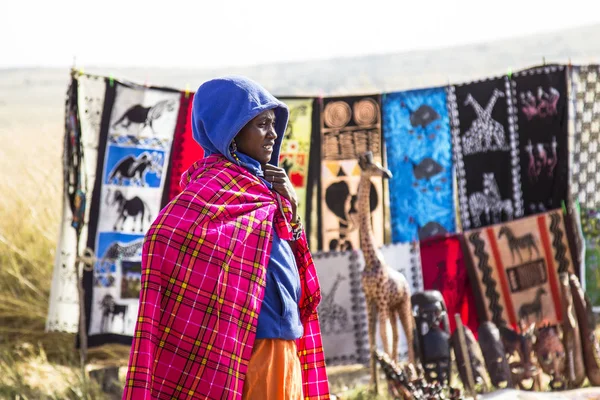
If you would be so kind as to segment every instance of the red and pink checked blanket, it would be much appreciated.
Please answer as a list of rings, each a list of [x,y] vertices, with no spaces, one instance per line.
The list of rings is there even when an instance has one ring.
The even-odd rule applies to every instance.
[[[275,195],[257,177],[220,156],[210,156],[195,163],[182,178],[183,191],[162,210],[146,235],[143,249],[140,306],[132,347],[123,399],[241,399],[244,380],[255,337],[257,320],[263,296],[273,228],[285,239],[291,238],[291,213],[288,201]],[[296,342],[303,370],[304,399],[329,399],[329,393],[319,323],[316,309],[321,297],[316,271],[304,236],[296,242],[295,254],[301,279],[302,292],[299,306],[305,335]]]

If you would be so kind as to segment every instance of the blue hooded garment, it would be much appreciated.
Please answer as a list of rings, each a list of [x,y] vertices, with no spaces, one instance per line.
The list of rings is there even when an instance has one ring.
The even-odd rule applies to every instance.
[[[206,81],[198,89],[193,99],[192,122],[193,137],[203,148],[206,156],[214,154],[222,154],[232,162],[239,164],[262,179],[263,173],[260,163],[247,155],[237,152],[239,162],[231,155],[230,146],[233,139],[246,124],[264,111],[273,109],[275,113],[275,129],[277,136],[269,164],[277,166],[281,147],[289,116],[288,107],[255,82],[247,78],[238,76],[229,76]],[[300,296],[300,282],[298,270],[291,247],[285,240],[281,240],[273,228],[273,243],[267,270],[265,294],[258,319],[256,339],[269,338],[291,340],[299,338],[303,335],[303,328],[300,320],[298,303]],[[271,189],[271,184],[263,179],[264,183]]]
[[[202,84],[196,93],[193,101],[192,122],[193,137],[203,148],[206,155],[221,154],[227,157],[231,162],[236,162],[230,154],[229,148],[233,139],[246,124],[264,111],[274,109],[276,121],[275,128],[277,137],[274,147],[270,164],[277,166],[281,146],[288,121],[289,115],[288,107],[255,82],[247,78],[238,76],[227,76],[208,81]]]

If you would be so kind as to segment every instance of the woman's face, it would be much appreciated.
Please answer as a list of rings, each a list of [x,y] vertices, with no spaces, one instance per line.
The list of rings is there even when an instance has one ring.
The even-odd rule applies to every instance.
[[[237,149],[241,152],[253,158],[258,161],[263,165],[269,162],[271,158],[277,134],[275,130],[275,114],[273,110],[267,110],[260,114],[249,122],[242,129],[235,138]]]

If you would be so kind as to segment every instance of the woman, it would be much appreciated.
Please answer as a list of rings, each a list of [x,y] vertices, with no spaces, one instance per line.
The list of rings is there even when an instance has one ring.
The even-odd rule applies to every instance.
[[[298,216],[296,195],[285,172],[277,166],[279,152],[289,115],[288,108],[255,82],[241,77],[227,77],[209,81],[200,86],[194,98],[192,116],[194,139],[204,148],[205,158],[195,163],[182,177],[182,192],[162,210],[146,235],[142,256],[142,285],[139,314],[133,341],[123,399],[177,398],[194,399],[327,399],[329,394],[316,307],[321,295],[316,273]]]

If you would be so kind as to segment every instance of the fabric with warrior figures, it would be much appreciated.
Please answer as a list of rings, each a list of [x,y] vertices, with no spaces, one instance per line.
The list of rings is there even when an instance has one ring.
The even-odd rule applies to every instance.
[[[600,175],[598,171],[600,164],[600,149],[598,145],[600,138],[600,66],[595,65],[587,66],[573,66],[571,72],[571,94],[574,105],[574,124],[571,174],[571,189],[573,196],[579,199],[582,206],[588,209],[600,209]]]
[[[512,97],[517,106],[516,120],[518,120],[519,152],[524,209],[525,215],[530,215],[561,207],[561,202],[567,199],[569,178],[568,173],[568,111],[566,70],[563,66],[545,66],[514,73],[511,82]]]
[[[169,182],[167,196],[167,201],[173,199],[181,190],[179,184],[181,177],[193,163],[203,158],[204,153],[202,147],[192,138],[191,116],[193,99],[194,93],[185,92],[181,94],[179,113],[177,124],[173,140],[171,162],[169,165]]]
[[[84,271],[83,284],[87,294],[85,300],[88,341],[90,347],[110,343],[130,343],[133,335],[138,309],[141,284],[141,254],[144,235],[160,211],[165,193],[169,188],[167,176],[173,138],[178,119],[181,93],[177,91],[141,86],[114,81],[107,89],[101,125],[94,192],[90,204],[90,221],[87,245],[95,255],[96,260],[91,270]]]
[[[274,228],[284,241],[292,238],[290,202],[275,195],[257,177],[220,156],[212,155],[194,164],[182,181],[183,192],[165,207],[145,236],[142,281],[143,288],[135,337],[133,342],[123,399],[178,398],[241,399],[245,375],[252,350],[265,286],[266,270]],[[321,295],[317,274],[304,235],[296,243],[295,254],[301,280],[300,312],[305,335],[297,341],[298,354],[302,365],[304,399],[327,399],[329,395],[317,310]]]
[[[357,195],[358,186],[361,176],[361,170],[357,162],[358,155],[367,151],[373,152],[374,161],[382,163],[382,149],[380,99],[378,95],[342,98],[324,98],[321,104],[321,200],[321,213],[319,221],[322,238],[321,248],[326,251],[343,251],[359,249],[359,225],[358,204],[360,200]],[[384,243],[384,200],[382,177],[373,177],[371,181],[370,200],[370,217],[372,221],[376,244],[380,246]]]
[[[451,235],[426,239],[420,243],[420,254],[423,278],[423,286],[425,290],[437,290],[442,294],[448,311],[451,332],[455,331],[456,323],[453,316],[459,314],[464,325],[468,326],[473,333],[477,335],[479,323],[475,301],[472,291],[459,236]]]
[[[515,101],[512,97],[509,78],[505,77],[477,82],[448,88],[448,102],[453,140],[453,149],[457,178],[460,221],[464,230],[512,220],[523,215],[523,204],[520,177],[520,168],[517,148],[518,144]]]
[[[67,100],[64,151],[64,185],[62,218],[53,274],[46,327],[47,331],[60,331],[74,333],[78,331],[79,321],[79,302],[75,269],[77,256],[84,255],[88,234],[89,207],[95,182],[98,142],[106,88],[106,79],[94,76],[81,75],[72,79]],[[79,248],[77,248],[77,227],[80,231]]]
[[[289,118],[287,127],[280,152],[279,160],[279,164],[286,172],[296,192],[299,201],[297,214],[305,221],[311,217],[306,214],[307,210],[307,195],[308,173],[312,128],[312,123],[313,105],[314,99],[310,98],[300,99],[290,99],[282,98],[278,100],[282,100],[289,108]]]
[[[465,231],[464,237],[470,258],[468,265],[472,270],[470,275],[474,278],[472,286],[477,292],[476,297],[483,299],[483,305],[480,312],[480,320],[490,320],[499,326],[507,324],[515,329],[519,329],[519,323],[556,324],[562,322],[562,315],[558,274],[564,272],[573,273],[573,267],[565,230],[562,211],[557,210],[477,230]]]
[[[595,312],[600,311],[600,211],[591,209],[581,208],[581,221],[585,244],[585,275],[581,279],[583,288],[590,299]]]
[[[385,139],[388,166],[393,176],[389,182],[390,195],[392,242],[407,242],[426,239],[428,237],[455,231],[455,222],[453,180],[452,143],[445,89],[435,88],[431,89],[385,94],[383,98],[383,131]]]

